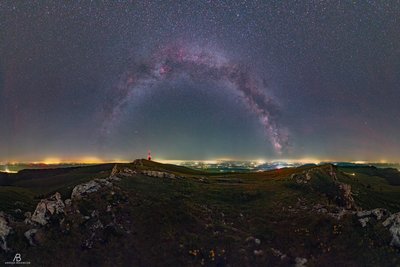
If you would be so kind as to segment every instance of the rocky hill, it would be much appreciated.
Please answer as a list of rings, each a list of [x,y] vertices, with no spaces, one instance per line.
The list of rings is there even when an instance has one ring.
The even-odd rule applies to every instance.
[[[21,254],[22,260],[31,262],[31,266],[335,266],[400,266],[400,188],[397,184],[397,172],[375,170],[340,168],[329,164],[321,166],[306,166],[255,173],[232,173],[228,174],[208,173],[173,165],[168,165],[146,160],[136,160],[130,164],[112,164],[51,170],[24,171],[6,176],[0,189],[0,258],[1,262],[12,261],[16,253]]]

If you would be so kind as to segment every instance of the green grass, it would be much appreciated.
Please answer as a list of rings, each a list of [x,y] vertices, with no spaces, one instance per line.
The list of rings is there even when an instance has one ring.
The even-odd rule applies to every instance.
[[[352,187],[352,191],[355,195],[354,198],[359,205],[365,209],[370,209],[383,207],[392,212],[396,212],[400,211],[400,186],[388,181],[388,175],[393,174],[392,169],[387,170],[383,169],[378,169],[374,167],[347,167],[345,168],[338,168],[343,171],[344,175],[341,176],[341,180],[351,185]],[[379,176],[380,172],[384,176]]]
[[[0,186],[0,211],[2,211],[16,215],[19,217],[22,215],[15,214],[15,209],[20,209],[22,214],[27,211],[32,211],[34,208],[37,202],[34,198],[34,194],[31,190],[23,188],[8,186]]]
[[[36,194],[40,198],[59,190],[65,198],[70,193],[75,185],[97,178],[107,178],[115,164],[103,164],[101,165],[97,165],[81,167],[75,167],[59,169],[33,170],[24,170],[9,177],[10,185],[22,188],[27,188]]]
[[[379,225],[362,228],[355,218],[348,216],[339,221],[325,214],[317,214],[310,209],[314,204],[335,205],[328,200],[338,193],[332,179],[327,175],[330,165],[322,166],[309,185],[299,185],[291,179],[290,175],[315,167],[308,166],[255,173],[209,173],[172,165],[142,160],[144,167],[131,164],[119,164],[118,168],[135,168],[139,171],[145,169],[173,172],[182,178],[173,179],[149,177],[139,173],[131,177],[125,177],[117,184],[121,189],[114,188],[114,194],[104,190],[88,196],[76,204],[83,215],[90,215],[93,210],[97,210],[104,225],[113,222],[114,218],[107,210],[107,205],[112,205],[118,221],[129,234],[120,228],[107,228],[97,234],[100,239],[91,250],[82,250],[81,243],[91,235],[90,222],[84,222],[76,215],[67,218],[73,230],[64,232],[58,224],[48,227],[46,239],[39,247],[29,248],[16,233],[13,237],[16,241],[12,243],[38,266],[197,266],[214,266],[284,266],[293,265],[293,258],[304,257],[308,259],[308,266],[395,266],[400,264],[397,251],[388,246],[390,239],[386,230]],[[20,177],[15,177],[13,186],[0,187],[0,208],[6,211],[13,211],[15,200],[26,204],[25,209],[33,209],[38,196],[52,193],[56,190],[62,192],[65,199],[74,185],[95,178],[107,177],[114,165],[110,164],[45,172],[26,172]],[[363,169],[359,172],[355,169],[341,169],[338,180],[351,185],[358,205],[364,208],[382,207],[394,211],[400,211],[400,188],[375,172],[372,176]],[[271,248],[278,249],[289,256],[286,261],[273,256]],[[255,256],[253,250],[263,250],[263,255]],[[257,238],[262,242],[258,246],[249,237]],[[299,206],[299,200],[308,208],[302,211]],[[207,177],[207,183],[201,182],[199,177]],[[21,226],[21,234],[28,226]],[[69,260],[60,263],[60,258]],[[212,251],[216,257],[210,257]]]

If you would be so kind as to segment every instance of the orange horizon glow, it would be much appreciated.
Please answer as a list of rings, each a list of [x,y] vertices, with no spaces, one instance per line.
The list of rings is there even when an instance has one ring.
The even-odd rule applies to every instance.
[[[186,162],[197,162],[203,164],[217,164],[222,162],[235,161],[242,161],[251,162],[257,165],[268,163],[276,162],[297,163],[312,163],[317,164],[325,162],[346,162],[358,164],[379,163],[389,163],[398,164],[398,161],[378,160],[344,160],[322,159],[313,158],[285,159],[268,159],[264,158],[252,159],[220,158],[212,159],[201,159],[197,160],[191,159],[173,159],[153,158],[153,161],[168,164],[174,164],[178,165],[182,164]],[[83,156],[85,157],[70,158],[48,157],[41,160],[26,161],[10,160],[9,161],[5,160],[0,161],[0,165],[15,165],[20,164],[49,165],[72,164],[93,164],[116,163],[128,163],[133,161],[134,159],[130,160],[120,159],[121,158],[105,160],[101,158],[93,156]]]

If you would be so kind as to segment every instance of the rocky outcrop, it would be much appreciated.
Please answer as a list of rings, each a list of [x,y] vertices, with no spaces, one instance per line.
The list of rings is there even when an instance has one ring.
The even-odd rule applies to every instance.
[[[94,180],[91,180],[91,181],[81,184],[78,185],[73,188],[71,196],[71,200],[80,199],[84,196],[91,193],[98,191],[101,187],[100,183]]]
[[[165,178],[174,179],[177,177],[174,174],[166,172],[156,171],[147,170],[143,170],[142,173],[148,176],[152,177]]]
[[[109,177],[108,178],[109,181],[118,181],[122,179],[117,176],[120,174],[120,170],[118,169],[117,164],[113,167],[113,168]]]
[[[96,192],[102,188],[103,187],[107,187],[111,188],[114,184],[113,183],[121,180],[120,176],[132,176],[137,173],[135,171],[128,168],[125,168],[121,170],[115,165],[110,174],[109,177],[101,179],[97,178],[85,183],[80,184],[75,186],[72,191],[71,197],[71,201],[82,198],[86,195]]]
[[[390,245],[395,247],[400,248],[400,212],[395,213],[390,215],[390,212],[385,209],[381,208],[377,208],[372,210],[358,211],[357,214],[358,220],[362,227],[366,227],[370,223],[375,223],[378,221],[384,220],[382,223],[383,226],[388,229],[392,237]]]
[[[102,186],[112,187],[113,184],[111,184],[113,183],[108,180],[110,179],[95,179],[94,181],[98,183]]]
[[[123,168],[119,173],[119,175],[123,176],[128,177],[134,176],[136,173],[137,172],[129,168]]]
[[[33,214],[30,219],[33,222],[37,223],[41,225],[46,225],[52,215],[64,213],[65,204],[62,201],[60,193],[56,192],[55,194],[50,197],[46,199],[43,199],[38,203],[36,208]]]
[[[378,220],[378,221],[385,217],[386,217],[390,214],[389,213],[386,209],[379,208],[375,208],[377,209],[362,211],[358,211],[357,214],[358,220],[362,226],[362,227],[366,227],[368,223],[369,222],[373,219]]]
[[[382,223],[384,227],[389,228],[389,230],[392,236],[391,245],[396,247],[400,248],[400,212],[393,214],[390,216]]]
[[[291,179],[295,180],[297,184],[307,184],[311,179],[311,170],[307,170],[309,171],[304,171],[301,173],[296,173],[291,175]]]
[[[316,167],[305,170],[300,173],[295,173],[291,175],[291,179],[295,180],[297,184],[306,184],[310,182],[313,178],[319,175],[325,175],[330,176],[333,182],[337,182],[337,177],[334,166],[332,164],[327,171],[324,167]]]
[[[113,176],[117,175],[118,171],[118,169],[117,164],[115,165],[114,166],[111,172],[109,177],[113,177]]]
[[[12,228],[8,225],[8,221],[6,218],[4,213],[2,212],[0,212],[0,247],[5,251],[9,250],[8,249],[6,239],[7,237],[10,233]]]
[[[312,190],[326,196],[332,200],[335,201],[338,206],[350,210],[357,210],[358,208],[354,200],[352,195],[351,186],[345,183],[339,182],[337,170],[335,166],[331,165],[321,166],[305,170],[299,173],[295,173],[290,176],[290,179],[295,181],[298,184],[303,187],[307,187]]]
[[[352,196],[351,187],[349,184],[342,183],[338,183],[338,186],[340,194],[339,197],[342,202],[343,206],[347,209],[352,209],[356,208],[355,202]]]

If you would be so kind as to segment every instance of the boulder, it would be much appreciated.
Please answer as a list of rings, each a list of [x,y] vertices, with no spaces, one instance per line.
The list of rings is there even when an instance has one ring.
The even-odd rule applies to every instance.
[[[80,184],[74,187],[72,191],[71,198],[72,200],[81,198],[85,195],[98,191],[101,187],[101,185],[97,182],[94,180],[93,180],[86,183]]]
[[[30,220],[39,224],[44,225],[48,223],[47,211],[46,204],[42,202],[39,202]]]
[[[295,267],[305,267],[308,260],[305,258],[296,257],[295,262]]]
[[[257,256],[262,256],[263,254],[263,250],[254,250],[254,255]]]
[[[361,224],[361,225],[363,228],[366,227],[366,226],[370,219],[370,217],[367,217],[359,219],[359,221]]]
[[[8,249],[6,239],[8,235],[9,235],[12,228],[8,226],[8,222],[3,212],[0,212],[0,247],[5,251],[9,250]]]
[[[381,208],[377,208],[372,210],[372,214],[376,217],[377,220],[381,220],[384,217],[388,215],[388,211],[385,209]]]
[[[360,218],[365,217],[369,217],[374,216],[377,220],[381,220],[381,219],[389,214],[389,213],[386,209],[380,208],[375,208],[377,209],[363,211],[359,211],[357,212],[357,216]]]
[[[392,239],[390,245],[393,246],[400,248],[400,212],[393,214],[390,216],[382,223],[384,227],[390,228],[389,229],[389,230],[392,236]]]
[[[385,209],[381,208],[377,208],[372,210],[358,211],[356,214],[359,219],[358,220],[363,228],[364,227],[365,227],[370,220],[375,217],[375,219],[379,221],[380,220],[385,217],[388,216],[389,212]]]
[[[43,199],[38,203],[36,208],[33,214],[30,219],[32,221],[40,224],[43,225],[47,224],[51,215],[64,213],[65,204],[62,201],[60,193],[56,192],[55,194],[50,197],[46,199]]]

